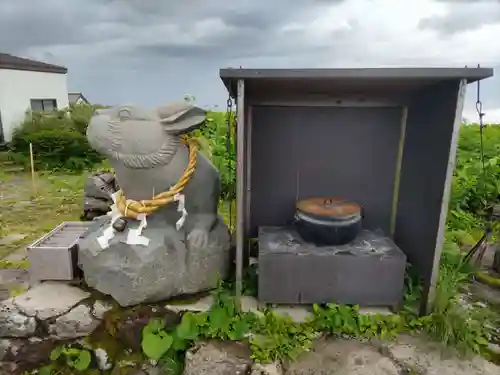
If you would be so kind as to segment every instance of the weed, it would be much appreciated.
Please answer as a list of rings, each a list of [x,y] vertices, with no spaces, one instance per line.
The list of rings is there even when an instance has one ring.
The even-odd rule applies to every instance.
[[[50,355],[50,361],[57,361],[62,359],[68,367],[77,371],[80,372],[84,371],[89,368],[92,361],[92,357],[90,352],[86,349],[76,348],[68,346],[61,346],[54,348]]]
[[[258,362],[266,363],[284,359],[293,360],[301,353],[309,350],[312,345],[312,341],[316,336],[316,332],[310,324],[301,324],[294,322],[289,316],[281,316],[268,310],[264,315],[255,321],[249,343],[252,350],[252,358]]]
[[[315,316],[314,325],[317,330],[327,332],[331,335],[336,336],[343,336],[373,338],[388,339],[394,338],[404,329],[404,322],[400,315],[389,315],[385,316],[378,314],[361,315],[357,306],[353,306],[333,304],[329,304],[325,307],[320,307],[315,304],[313,309]]]

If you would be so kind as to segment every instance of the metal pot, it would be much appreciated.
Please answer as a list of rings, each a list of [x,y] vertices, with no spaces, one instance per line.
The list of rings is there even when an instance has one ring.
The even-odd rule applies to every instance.
[[[321,246],[343,245],[351,242],[358,235],[362,228],[362,222],[361,207],[357,204],[340,198],[330,197],[317,197],[297,201],[294,225],[302,240]]]

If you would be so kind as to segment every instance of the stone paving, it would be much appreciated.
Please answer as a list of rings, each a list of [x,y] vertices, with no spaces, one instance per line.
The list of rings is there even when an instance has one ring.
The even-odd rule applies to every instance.
[[[249,374],[254,375],[300,375],[304,374],[347,375],[500,375],[500,368],[480,357],[463,358],[452,351],[419,337],[402,336],[393,342],[363,342],[355,340],[347,340],[320,338],[316,340],[311,351],[302,355],[293,363],[258,364],[251,361],[249,348],[242,343],[210,341],[201,343],[189,351],[186,357],[185,375],[200,375],[204,374],[223,375]],[[77,287],[61,282],[45,282],[36,285],[21,295],[8,298],[0,303],[0,361],[4,361],[2,367],[10,374],[15,374],[20,363],[46,357],[56,342],[69,339],[79,339],[92,333],[99,325],[105,313],[112,308],[110,302],[91,299],[89,293]],[[185,305],[169,304],[163,307],[175,314],[187,311],[207,311],[212,304],[212,297],[206,296]],[[303,321],[311,314],[307,307],[278,307],[274,311],[291,316],[295,321]],[[244,310],[258,313],[258,302],[252,297],[243,297],[242,304]],[[165,375],[156,369],[140,370],[136,375]],[[366,315],[380,311],[365,310]]]
[[[327,375],[500,375],[500,368],[480,357],[464,358],[455,353],[421,337],[400,336],[395,342],[376,343],[351,340],[337,340],[322,338],[316,340],[311,351],[302,355],[293,363],[258,364],[252,361],[248,347],[239,343],[203,342],[191,349],[186,357],[185,375],[200,375],[204,374],[225,375],[249,374],[254,375],[300,375],[304,374]],[[24,361],[35,363],[48,355],[55,342],[63,340],[76,340],[89,335],[100,325],[105,313],[113,307],[106,301],[91,299],[88,292],[63,282],[46,282],[33,285],[30,290],[27,271],[20,269],[2,269],[0,275],[0,375],[5,368],[8,374],[16,374],[18,364]],[[187,304],[167,304],[163,307],[176,315],[186,311],[200,312],[207,311],[212,305],[213,297],[203,296]],[[467,292],[488,303],[497,304],[500,300],[500,292],[473,282]],[[277,313],[290,316],[294,321],[303,322],[311,315],[310,308],[301,306],[281,306],[271,308]],[[242,297],[242,310],[259,314],[259,304],[254,297]],[[134,375],[164,375],[158,368],[142,369]],[[391,314],[387,309],[361,309],[361,313]],[[27,255],[23,249],[7,258],[12,261],[21,260]],[[15,296],[10,295],[20,287],[28,289]],[[45,332],[42,338],[39,332]]]

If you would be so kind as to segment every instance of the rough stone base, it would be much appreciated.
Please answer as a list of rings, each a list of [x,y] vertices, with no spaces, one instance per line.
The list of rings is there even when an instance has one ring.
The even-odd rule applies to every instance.
[[[96,239],[102,235],[103,227],[80,240],[79,263],[84,273],[85,280],[88,285],[103,293],[112,296],[121,306],[129,306],[145,302],[154,302],[185,294],[190,294],[214,288],[219,278],[224,278],[228,272],[230,252],[230,241],[228,229],[221,218],[210,233],[208,247],[194,251],[187,251],[185,233],[155,222],[147,225],[142,234],[151,240],[148,246],[130,245],[125,243],[128,230],[116,234],[106,249],[100,247]],[[139,222],[133,222],[128,225],[135,228]]]

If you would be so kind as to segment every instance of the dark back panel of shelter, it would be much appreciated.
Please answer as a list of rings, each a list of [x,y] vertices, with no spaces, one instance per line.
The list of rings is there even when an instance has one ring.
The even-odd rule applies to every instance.
[[[252,138],[250,235],[255,235],[259,225],[282,225],[292,222],[296,200],[313,196],[341,196],[355,201],[362,205],[364,210],[364,227],[368,229],[381,229],[388,234],[392,205],[396,163],[401,127],[402,108],[390,107],[300,107],[254,106],[252,110]]]

